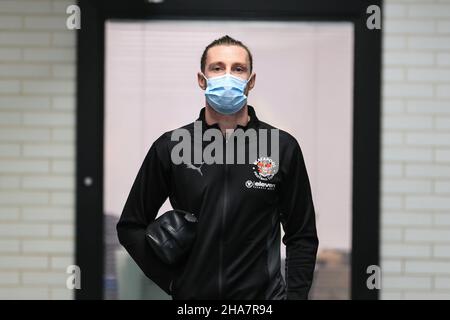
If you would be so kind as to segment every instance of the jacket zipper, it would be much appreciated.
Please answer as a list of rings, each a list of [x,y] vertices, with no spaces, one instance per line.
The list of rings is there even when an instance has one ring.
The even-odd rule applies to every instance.
[[[223,299],[223,245],[225,218],[227,209],[228,195],[228,168],[226,159],[227,159],[226,155],[226,151],[225,151],[224,168],[225,172],[224,183],[224,199],[223,210],[221,219],[220,246],[219,250],[220,252],[219,278],[219,295],[220,299]],[[226,150],[227,145],[228,141],[228,138],[225,133],[225,150]]]

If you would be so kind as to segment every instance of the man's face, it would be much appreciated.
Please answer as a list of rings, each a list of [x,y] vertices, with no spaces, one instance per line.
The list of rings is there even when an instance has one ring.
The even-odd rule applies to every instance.
[[[208,50],[206,59],[204,75],[208,78],[213,77],[220,76],[228,73],[237,77],[247,80],[251,75],[249,58],[246,50],[240,46],[232,45],[220,45],[212,47]],[[248,92],[254,87],[256,74],[253,74],[246,87],[245,94],[248,95]],[[206,81],[200,72],[198,74],[198,84],[204,91],[207,85]]]

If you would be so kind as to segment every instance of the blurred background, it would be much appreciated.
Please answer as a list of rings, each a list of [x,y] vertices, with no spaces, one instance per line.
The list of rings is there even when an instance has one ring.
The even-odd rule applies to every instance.
[[[109,297],[114,297],[114,291],[120,293],[126,282],[120,280],[115,258],[119,249],[115,227],[137,172],[151,144],[164,132],[180,127],[197,119],[200,110],[205,104],[203,91],[197,86],[197,74],[203,49],[214,39],[226,34],[247,44],[252,52],[257,83],[249,95],[248,103],[254,107],[259,118],[294,135],[301,145],[311,182],[317,217],[317,228],[320,241],[319,258],[313,297],[322,298],[348,298],[350,282],[349,258],[351,251],[352,147],[353,29],[351,23],[260,22],[162,21],[138,22],[108,21],[106,25],[106,46],[105,137],[104,202],[107,249],[105,283]],[[166,201],[159,214],[171,209],[170,202]],[[126,257],[134,267],[134,262],[123,252],[119,257]],[[281,250],[283,260],[285,250],[283,245]],[[132,284],[129,288],[139,288]]]
[[[226,33],[246,43],[253,52],[257,83],[248,100],[260,118],[294,134],[301,144],[310,176],[317,213],[320,247],[311,299],[348,299],[350,283],[351,229],[351,176],[353,61],[353,25],[349,23],[310,22],[306,23],[214,22],[129,22],[110,20],[105,25],[105,110],[104,226],[105,270],[103,279],[105,299],[168,299],[151,281],[147,280],[116,242],[115,224],[138,168],[151,142],[162,132],[195,120],[203,103],[203,96],[195,81],[202,50],[208,43]],[[61,0],[0,0],[0,299],[74,299],[74,291],[66,288],[66,267],[75,263],[75,175],[76,63],[76,31],[66,29],[67,7],[76,2]],[[381,299],[450,299],[450,0],[386,0],[383,9],[382,123],[380,265],[382,272]],[[172,105],[167,111],[177,115],[169,120],[151,108],[163,102]],[[283,90],[285,101],[280,101],[279,90],[272,90],[274,84]],[[172,94],[179,91],[181,99]],[[176,59],[177,64],[167,63]]]

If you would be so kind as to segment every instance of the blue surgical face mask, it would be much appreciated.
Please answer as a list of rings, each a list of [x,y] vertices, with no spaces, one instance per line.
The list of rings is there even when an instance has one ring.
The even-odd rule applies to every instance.
[[[207,81],[207,86],[205,94],[208,104],[216,111],[222,114],[227,115],[233,114],[241,110],[247,101],[247,97],[244,92],[248,81],[232,75],[230,74],[225,74],[225,75],[214,77],[207,79],[203,74],[203,76]]]

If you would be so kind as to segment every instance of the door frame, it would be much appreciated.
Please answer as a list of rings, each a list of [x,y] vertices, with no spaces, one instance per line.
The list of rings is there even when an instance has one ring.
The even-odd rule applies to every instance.
[[[367,1],[357,0],[336,1],[332,0],[272,0],[262,1],[216,0],[213,7],[209,0],[167,0],[157,3],[151,3],[147,0],[103,0],[99,1],[79,0],[78,4],[81,10],[81,28],[77,32],[77,91],[76,114],[76,226],[75,259],[82,272],[81,287],[75,294],[76,299],[102,299],[104,287],[104,230],[103,226],[104,108],[105,21],[109,19],[142,20],[148,19],[179,20],[231,20],[300,21],[334,22],[339,21],[353,22],[354,28],[353,115],[352,226],[351,281],[351,299],[379,299],[379,290],[367,288],[367,267],[371,265],[379,266],[380,202],[380,129],[381,107],[381,29],[367,29],[366,22],[368,17],[367,8],[370,4],[382,7],[382,0]]]

